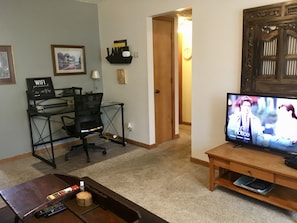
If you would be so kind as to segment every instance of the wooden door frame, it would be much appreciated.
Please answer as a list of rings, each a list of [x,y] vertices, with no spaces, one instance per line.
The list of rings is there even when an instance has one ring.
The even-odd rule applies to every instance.
[[[179,101],[178,99],[179,107],[179,124],[182,124],[183,120],[182,115],[183,114],[182,109],[182,41],[183,37],[181,33],[178,33],[178,65],[179,63],[178,70],[178,89]]]

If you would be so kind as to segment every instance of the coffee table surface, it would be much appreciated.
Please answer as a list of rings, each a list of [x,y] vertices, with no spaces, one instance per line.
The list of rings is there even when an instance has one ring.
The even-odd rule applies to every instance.
[[[58,223],[62,222],[81,223],[86,222],[90,223],[105,222],[129,222],[133,219],[140,223],[166,223],[168,222],[138,205],[107,188],[88,177],[77,178],[69,175],[49,174],[24,183],[1,190],[0,195],[16,216],[15,222],[19,222],[19,220],[25,223]],[[93,206],[85,207],[87,211],[76,205],[72,205],[68,202],[73,202],[73,196],[77,192],[75,191],[66,194],[66,195],[52,201],[47,201],[47,196],[75,184],[79,184],[80,179],[81,180],[85,181],[86,190],[91,192],[93,196],[93,201],[96,201]],[[49,218],[45,217],[37,218],[33,216],[35,212],[60,201],[66,204],[67,209],[60,214],[54,215]],[[101,221],[104,219],[109,219],[109,221]]]
[[[61,190],[71,185],[68,184],[59,178],[52,174],[46,175],[21,184],[4,189],[0,191],[0,195],[7,204],[19,218],[19,219],[23,219],[31,214],[36,210],[47,206],[50,202],[45,198],[51,194]]]

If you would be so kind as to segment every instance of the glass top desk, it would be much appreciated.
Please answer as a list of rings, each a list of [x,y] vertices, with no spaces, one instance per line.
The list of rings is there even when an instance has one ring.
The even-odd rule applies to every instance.
[[[32,155],[52,166],[54,168],[56,168],[56,164],[54,150],[54,142],[71,138],[62,129],[62,125],[60,119],[61,115],[74,112],[73,99],[68,99],[69,100],[53,104],[49,104],[42,106],[31,107],[27,110],[29,123],[32,151]],[[102,115],[102,119],[104,123],[104,131],[102,137],[124,146],[126,145],[124,123],[124,103],[120,102],[108,101],[110,102],[103,101],[101,105]],[[37,150],[42,150],[43,148],[46,152],[40,152]],[[121,126],[119,131],[116,126]]]

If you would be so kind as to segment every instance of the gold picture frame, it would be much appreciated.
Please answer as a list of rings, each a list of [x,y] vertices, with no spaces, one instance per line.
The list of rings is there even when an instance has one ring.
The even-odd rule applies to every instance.
[[[14,84],[16,83],[15,74],[14,62],[13,57],[12,46],[8,45],[1,45],[0,48],[0,83],[1,85],[10,84]]]
[[[56,76],[65,75],[86,74],[86,66],[85,51],[85,47],[83,46],[61,45],[51,45],[52,56],[53,64],[54,75]]]

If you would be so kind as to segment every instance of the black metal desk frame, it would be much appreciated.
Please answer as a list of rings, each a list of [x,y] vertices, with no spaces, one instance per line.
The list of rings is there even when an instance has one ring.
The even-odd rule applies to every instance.
[[[66,136],[54,138],[51,123],[53,122],[52,117],[68,113],[73,113],[74,109],[73,104],[69,104],[69,100],[71,100],[71,95],[63,96],[59,96],[54,98],[60,101],[59,103],[42,105],[34,104],[32,107],[30,104],[30,98],[27,94],[28,100],[28,108],[27,112],[28,116],[30,132],[32,151],[32,155],[48,164],[54,168],[56,168],[56,165],[54,149],[54,142],[71,138],[70,136]],[[105,132],[110,129],[116,132],[116,134],[108,134],[103,133],[103,137],[111,141],[125,146],[126,144],[124,128],[124,103],[118,102],[103,102],[101,107],[102,109],[102,113],[106,119],[105,128]],[[113,123],[113,121],[120,112],[121,116],[121,131],[122,135],[120,137]],[[37,149],[39,149],[42,145],[48,155],[48,159],[42,156],[37,153]],[[35,121],[39,120],[43,121],[43,125],[38,126]],[[109,113],[109,108],[114,107],[115,109],[113,113]],[[39,135],[34,140],[33,130]],[[48,135],[44,135],[46,130],[48,131]],[[43,108],[37,111],[38,106]],[[48,100],[53,98],[48,98],[42,101]]]
[[[110,137],[110,134],[103,134],[103,137],[109,140],[122,145],[125,146],[126,144],[125,136],[124,121],[124,103],[120,102],[104,102],[103,100],[101,107],[102,115],[104,121],[106,118],[106,122],[104,124],[104,132],[108,132],[109,128],[113,134]],[[116,117],[117,117],[120,112],[121,122],[121,136],[118,132],[117,129],[114,125],[114,121]],[[111,108],[115,109],[112,113],[110,108]]]

